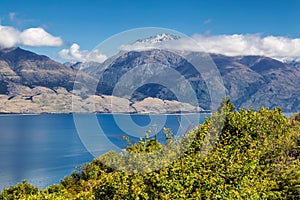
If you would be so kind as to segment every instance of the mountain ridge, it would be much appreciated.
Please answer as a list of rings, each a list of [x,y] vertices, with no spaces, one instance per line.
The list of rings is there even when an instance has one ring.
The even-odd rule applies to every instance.
[[[100,96],[108,96],[112,95],[113,88],[122,76],[130,70],[138,66],[155,65],[158,70],[166,67],[170,67],[181,73],[191,84],[198,97],[199,102],[199,106],[205,110],[210,110],[210,99],[208,89],[203,79],[197,72],[191,63],[184,58],[175,54],[164,50],[153,50],[121,52],[103,63],[91,63],[61,64],[45,56],[18,48],[4,49],[0,49],[0,89],[1,99],[6,99],[6,105],[16,97],[26,99],[35,99],[29,95],[25,95],[26,91],[31,94],[36,94],[30,90],[40,87],[45,89],[41,89],[42,93],[49,93],[49,89],[57,95],[61,92],[70,95],[74,94],[74,90],[73,86],[79,69],[87,83],[82,83],[81,90],[78,97],[83,101],[87,98],[86,94],[91,94],[88,90],[89,85],[98,84],[97,88],[94,95]],[[265,56],[234,56],[232,57],[219,54],[210,54],[210,56],[215,63],[222,77],[229,98],[240,108],[247,108],[252,107],[257,110],[262,106],[270,108],[278,107],[282,107],[285,112],[295,112],[300,110],[300,68]],[[137,89],[130,98],[119,96],[120,99],[128,99],[132,104],[144,101],[151,102],[146,98],[151,98],[164,101],[178,102],[176,96],[166,88],[156,84],[148,84]],[[200,56],[204,53],[192,52],[194,56]],[[63,103],[62,107],[66,107],[71,108]],[[34,110],[38,110],[38,103]],[[51,98],[58,98],[52,95]],[[191,102],[181,102],[189,104]],[[67,109],[62,109],[65,113]],[[199,109],[192,108],[194,111]]]
[[[300,78],[300,72],[299,68],[294,67],[280,61],[264,56],[227,56],[219,54],[210,54],[210,56],[215,63],[223,79],[228,97],[240,108],[248,108],[252,107],[257,110],[262,106],[270,108],[281,107],[287,112],[292,112],[300,110]],[[110,88],[105,90],[111,91],[118,79],[120,77],[132,69],[139,65],[154,64],[161,69],[166,65],[180,72],[192,85],[197,94],[197,97],[203,101],[198,104],[206,110],[210,110],[209,105],[209,93],[203,78],[199,78],[196,70],[186,59],[171,52],[163,50],[154,50],[136,51],[130,51],[117,57],[112,64],[101,69],[98,74],[102,74],[103,78],[103,85],[108,85]],[[148,96],[164,99],[173,100],[176,98],[169,92],[160,93],[166,88],[156,86],[151,88],[139,88],[133,96],[140,100]],[[193,56],[202,56],[202,52],[192,52]],[[146,93],[151,90],[159,93]],[[172,78],[167,76],[165,78]]]

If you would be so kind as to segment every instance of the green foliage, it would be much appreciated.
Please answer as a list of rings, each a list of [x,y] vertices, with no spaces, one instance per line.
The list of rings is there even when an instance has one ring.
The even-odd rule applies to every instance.
[[[135,144],[129,144],[124,152],[118,153],[111,151],[99,158],[95,158],[92,162],[79,167],[71,176],[67,177],[58,184],[39,191],[34,187],[25,182],[4,190],[1,195],[0,199],[143,199],[300,199],[300,123],[294,118],[289,119],[282,115],[282,110],[278,108],[271,110],[262,108],[258,111],[251,110],[244,110],[234,111],[234,107],[228,99],[224,99],[219,110],[203,123],[179,140],[173,137],[172,133],[169,129],[165,129],[167,143],[163,146],[154,138],[145,137]],[[154,170],[146,170],[157,165],[165,166]],[[187,149],[183,148],[185,144],[190,144]],[[165,161],[176,158],[172,163]],[[134,173],[134,169],[138,169],[140,173]],[[158,156],[159,160],[152,158]]]
[[[35,187],[28,183],[24,180],[23,182],[16,185],[17,186],[12,186],[8,188],[3,190],[0,196],[0,200],[9,200],[20,199],[24,198],[28,195],[34,195],[38,193],[38,188]]]

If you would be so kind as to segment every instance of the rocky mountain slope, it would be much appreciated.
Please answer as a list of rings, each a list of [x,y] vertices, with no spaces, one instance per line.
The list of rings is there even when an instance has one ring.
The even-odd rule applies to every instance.
[[[66,65],[56,62],[45,56],[35,54],[35,53],[18,48],[0,49],[0,113],[63,113],[78,112],[82,113],[101,112],[101,113],[114,112],[145,113],[171,113],[180,111],[187,112],[197,112],[202,109],[191,106],[187,103],[182,103],[175,101],[162,100],[155,98],[148,98],[138,102],[133,102],[127,99],[112,96],[91,94],[86,95],[86,91],[98,82],[96,79],[84,72],[79,72],[76,66]],[[80,76],[81,82],[76,85],[80,90],[75,92],[73,89],[74,83],[76,79],[76,75]],[[86,68],[88,68],[96,63],[86,64]]]
[[[258,56],[251,56],[229,57],[218,55],[212,55],[213,58],[221,73],[230,97],[237,106],[247,108],[252,107],[257,109],[261,106],[269,107],[270,108],[279,107],[283,108],[285,112],[294,112],[300,110],[300,69],[296,67],[288,65],[277,60],[266,57]]]
[[[173,52],[155,49],[142,51],[121,52],[103,63],[89,63],[63,64],[56,62],[45,56],[38,55],[20,48],[0,49],[0,112],[11,113],[21,113],[25,112],[38,113],[44,112],[57,113],[73,112],[72,105],[72,95],[80,105],[80,112],[173,112],[177,112],[181,108],[186,112],[191,112],[210,109],[210,101],[209,91],[202,76],[191,63],[181,56]],[[239,107],[257,109],[262,106],[272,108],[279,106],[286,112],[295,112],[300,110],[300,68],[271,58],[260,56],[242,56],[230,57],[222,55],[210,54],[222,77],[227,95]],[[182,81],[176,81],[178,77],[168,74],[159,75],[158,80],[139,86],[131,95],[119,93],[114,93],[114,88],[120,81],[122,76],[133,70],[139,69],[138,73],[146,75],[165,70],[167,68],[171,68],[178,72],[189,82],[196,94],[200,106],[196,108],[191,102],[180,102],[173,90],[158,83],[162,80],[173,83],[175,90],[180,93],[185,94],[186,90]],[[131,76],[134,80],[129,80],[127,84],[140,83],[144,81],[137,76]],[[188,52],[186,56],[195,57],[203,56],[201,52]],[[80,69],[81,81],[76,80],[76,91],[73,87],[76,75]],[[109,102],[115,102],[114,109]],[[110,97],[113,93],[116,97]],[[96,87],[94,91],[90,88]]]
[[[71,90],[73,86],[74,78],[75,80],[76,71],[57,62],[56,62],[45,56],[38,55],[32,52],[28,51],[22,49],[17,47],[18,48],[13,48],[5,49],[0,51],[0,83],[1,87],[0,92],[2,94],[8,93],[11,91],[7,88],[14,84],[24,85],[30,87],[40,86],[44,86],[49,88],[62,87],[66,88],[67,90]]]
[[[214,54],[210,54],[222,77],[227,94],[233,102],[238,107],[259,109],[262,106],[270,108],[281,107],[286,112],[295,112],[300,110],[300,68],[279,61],[271,58],[260,56],[240,56],[232,57]],[[109,60],[101,64],[82,69],[91,75],[100,78],[101,87],[98,87],[97,94],[111,95],[114,87],[123,75],[138,67],[141,68],[144,66],[143,70],[139,71],[140,75],[155,73],[155,71],[163,71],[167,67],[177,70],[190,83],[196,93],[200,106],[206,110],[210,110],[210,98],[207,86],[201,74],[187,60],[173,52],[162,50],[155,50],[138,51],[132,51],[116,55],[113,61]],[[157,84],[146,84],[136,90],[130,98],[133,101],[139,101],[150,96],[150,97],[169,100],[177,100],[175,95],[167,88]],[[176,89],[183,94],[185,90],[179,80]],[[188,54],[195,57],[200,57],[204,53],[192,52]],[[176,78],[168,74],[160,78],[171,80]],[[126,96],[119,96],[127,98]]]

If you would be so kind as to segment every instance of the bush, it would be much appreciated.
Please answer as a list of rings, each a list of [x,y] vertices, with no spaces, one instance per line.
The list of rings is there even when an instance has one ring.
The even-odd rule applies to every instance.
[[[278,108],[271,110],[261,108],[258,112],[251,109],[247,110],[234,111],[234,107],[228,100],[224,100],[222,106],[212,117],[178,141],[173,140],[166,128],[168,143],[164,146],[154,139],[146,138],[142,139],[136,144],[129,145],[126,150],[120,154],[112,151],[80,167],[71,176],[67,177],[59,184],[40,191],[25,182],[4,190],[0,197],[4,199],[16,199],[20,198],[29,199],[300,199],[300,123],[296,114],[293,121],[282,115],[282,110]],[[166,147],[172,148],[175,144],[180,146],[193,137],[192,143],[182,156],[160,169],[153,171],[146,170],[142,173],[135,173],[128,171],[116,171],[113,166],[125,169],[131,169],[137,165],[142,169],[154,165],[144,153],[155,153]],[[107,167],[102,163],[109,163],[111,167]],[[218,120],[224,118],[223,123],[218,123]],[[140,160],[134,160],[140,154]],[[160,160],[163,165],[164,160]]]
[[[9,200],[20,199],[24,198],[29,195],[34,195],[38,193],[38,188],[33,186],[30,184],[25,180],[23,182],[16,185],[17,186],[12,186],[6,189],[4,189],[0,195],[0,199],[3,200]]]

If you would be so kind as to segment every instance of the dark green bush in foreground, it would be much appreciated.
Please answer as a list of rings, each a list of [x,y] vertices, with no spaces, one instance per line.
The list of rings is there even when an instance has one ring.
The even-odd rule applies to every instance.
[[[269,110],[263,108],[256,112],[252,110],[242,110],[234,112],[234,108],[229,101],[225,101],[223,107],[214,115],[216,119],[222,116],[226,116],[220,136],[215,134],[218,127],[211,118],[191,132],[187,136],[192,135],[194,139],[192,143],[182,156],[170,164],[161,162],[166,167],[153,171],[149,170],[142,173],[132,173],[124,171],[119,171],[104,165],[101,161],[108,163],[112,166],[117,165],[121,169],[130,170],[138,165],[147,170],[153,163],[143,160],[148,158],[142,156],[140,160],[136,160],[134,155],[146,152],[155,152],[166,148],[153,139],[143,139],[137,144],[129,146],[120,161],[120,155],[115,152],[109,152],[101,158],[94,159],[91,163],[85,164],[70,176],[65,178],[61,183],[39,191],[34,187],[25,182],[4,190],[0,196],[0,199],[300,199],[300,122],[296,119],[289,119],[282,115],[281,109]],[[204,156],[205,149],[203,145],[212,141],[206,139],[218,136],[218,140],[208,153]],[[169,136],[166,146],[171,148],[169,157],[173,155],[171,151],[175,141]],[[182,145],[185,139],[181,140],[177,145]],[[212,134],[207,135],[208,131]]]

